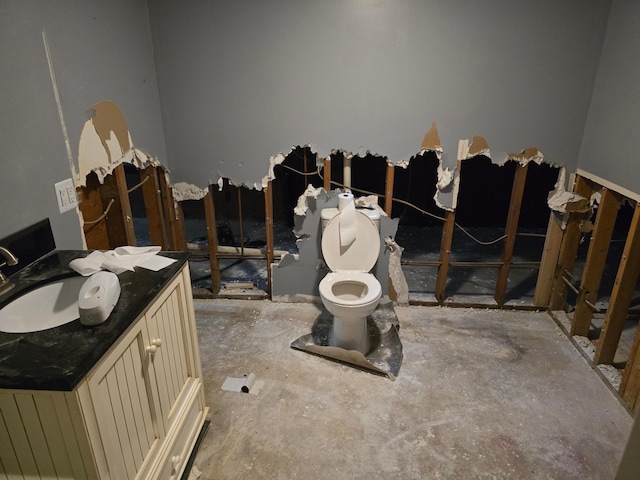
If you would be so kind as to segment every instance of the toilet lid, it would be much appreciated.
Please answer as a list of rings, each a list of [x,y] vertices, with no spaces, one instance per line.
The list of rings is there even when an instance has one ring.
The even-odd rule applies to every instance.
[[[340,236],[339,223],[341,215],[340,213],[333,217],[326,226],[322,235],[322,252],[326,263],[332,271],[347,270],[369,272],[377,261],[380,249],[380,239],[378,230],[372,221],[363,213],[356,211],[356,237],[353,243],[343,250],[340,245]]]

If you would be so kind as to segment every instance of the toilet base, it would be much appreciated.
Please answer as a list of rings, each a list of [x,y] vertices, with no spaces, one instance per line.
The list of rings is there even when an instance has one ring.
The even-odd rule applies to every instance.
[[[311,333],[300,337],[291,343],[291,348],[317,355],[375,373],[386,375],[389,379],[394,380],[398,374],[403,360],[403,347],[398,334],[399,324],[392,303],[381,303],[373,313],[366,318],[367,332],[370,347],[366,355],[356,350],[346,349],[330,345],[333,329],[334,317],[325,307],[315,320],[311,329]]]
[[[333,318],[333,325],[331,335],[329,339],[329,345],[349,350],[355,350],[361,352],[364,356],[370,351],[370,345],[367,321],[367,317],[350,318],[346,319],[335,316]]]

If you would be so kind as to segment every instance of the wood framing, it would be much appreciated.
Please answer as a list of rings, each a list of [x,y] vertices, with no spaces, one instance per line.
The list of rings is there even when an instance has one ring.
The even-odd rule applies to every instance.
[[[621,384],[619,388],[619,392],[623,399],[630,409],[637,413],[640,403],[638,399],[640,392],[640,356],[638,353],[640,346],[640,335],[638,329],[636,332],[631,350],[623,374]]]
[[[613,364],[614,357],[633,296],[640,272],[640,204],[636,203],[633,216],[616,277],[604,323],[597,343],[594,358],[594,364]]]
[[[581,236],[580,224],[588,216],[581,208],[580,211],[570,211],[567,223],[561,244],[558,258],[558,262],[555,269],[550,301],[549,306],[551,311],[564,309],[567,292],[567,287],[563,279],[565,271],[572,272],[574,267]],[[590,197],[594,190],[592,183],[578,175],[573,192],[587,199]]]
[[[159,186],[157,167],[150,165],[139,172],[141,183],[141,187],[150,237],[152,245],[161,245],[163,250],[168,250],[168,241],[166,233],[164,217],[162,207],[162,201],[160,193],[160,184]]]
[[[203,200],[204,205],[208,244],[208,249],[210,265],[212,285],[212,292],[215,294],[219,294],[221,287],[221,280],[218,256],[218,246],[217,227],[213,197],[212,186],[208,186],[208,191]]]
[[[273,210],[272,187],[272,182],[268,181],[264,196],[265,202],[265,223],[267,247],[267,279],[268,293],[271,297],[272,287],[271,267],[274,257],[274,246],[273,223]]]
[[[83,223],[83,229],[86,245],[88,249],[92,249],[106,250],[110,249],[109,237],[106,224],[104,217],[105,206],[103,205],[100,190],[101,185],[96,174],[93,172],[86,177],[86,187],[79,187],[79,209],[82,215]]]
[[[113,174],[115,178],[118,194],[123,225],[124,234],[126,239],[126,245],[135,246],[136,242],[135,233],[133,223],[133,217],[131,208],[124,164],[120,163],[114,170]]]
[[[533,305],[537,307],[547,307],[549,303],[556,264],[557,264],[563,235],[562,229],[553,212],[551,212],[545,238],[544,246],[534,294]]]
[[[440,263],[437,274],[435,292],[435,296],[438,302],[442,304],[446,297],[446,286],[450,261],[451,250],[455,223],[455,211],[446,211],[445,216],[445,220],[442,231],[439,259]]]
[[[391,218],[392,213],[393,199],[395,166],[391,164],[387,164],[386,176],[385,191],[385,213]]]
[[[618,212],[622,199],[619,195],[611,190],[603,188],[600,203],[597,211],[594,229],[592,233],[576,305],[576,309],[572,320],[571,335],[588,336],[593,311],[593,306],[596,301],[599,288]]]
[[[186,251],[187,249],[184,228],[184,219],[181,206],[173,199],[172,189],[167,182],[166,173],[159,175],[159,181],[164,211],[167,224],[169,243],[169,249],[176,251]]]
[[[523,195],[525,187],[528,168],[528,164],[523,165],[519,164],[516,170],[514,177],[507,220],[505,230],[505,237],[501,258],[501,265],[498,271],[494,298],[498,305],[502,306],[505,301],[506,291],[516,237]]]
[[[324,160],[323,169],[323,186],[324,188],[327,192],[331,190],[331,162],[330,157],[328,157]]]

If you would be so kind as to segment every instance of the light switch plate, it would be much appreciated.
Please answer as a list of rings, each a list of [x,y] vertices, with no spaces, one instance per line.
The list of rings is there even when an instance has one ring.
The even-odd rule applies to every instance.
[[[77,199],[75,187],[72,178],[68,178],[68,179],[55,183],[55,191],[60,213],[66,212],[75,208],[77,204]]]

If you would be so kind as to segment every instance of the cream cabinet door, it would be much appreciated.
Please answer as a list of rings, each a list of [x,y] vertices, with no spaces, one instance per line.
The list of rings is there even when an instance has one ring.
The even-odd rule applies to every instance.
[[[152,466],[161,443],[162,432],[159,431],[156,415],[157,406],[151,392],[155,388],[150,372],[148,347],[151,346],[144,322],[138,322],[133,330],[129,331],[109,357],[90,376],[88,385],[105,458],[101,466],[101,477],[115,479],[134,479]]]
[[[148,331],[150,339],[151,351],[149,358],[151,365],[149,372],[153,377],[151,383],[158,389],[154,391],[159,400],[159,424],[164,434],[170,431],[185,409],[189,408],[193,397],[193,390],[200,387],[200,379],[196,377],[192,346],[190,345],[192,324],[186,316],[188,311],[185,302],[184,284],[177,279],[164,293],[145,316]]]

